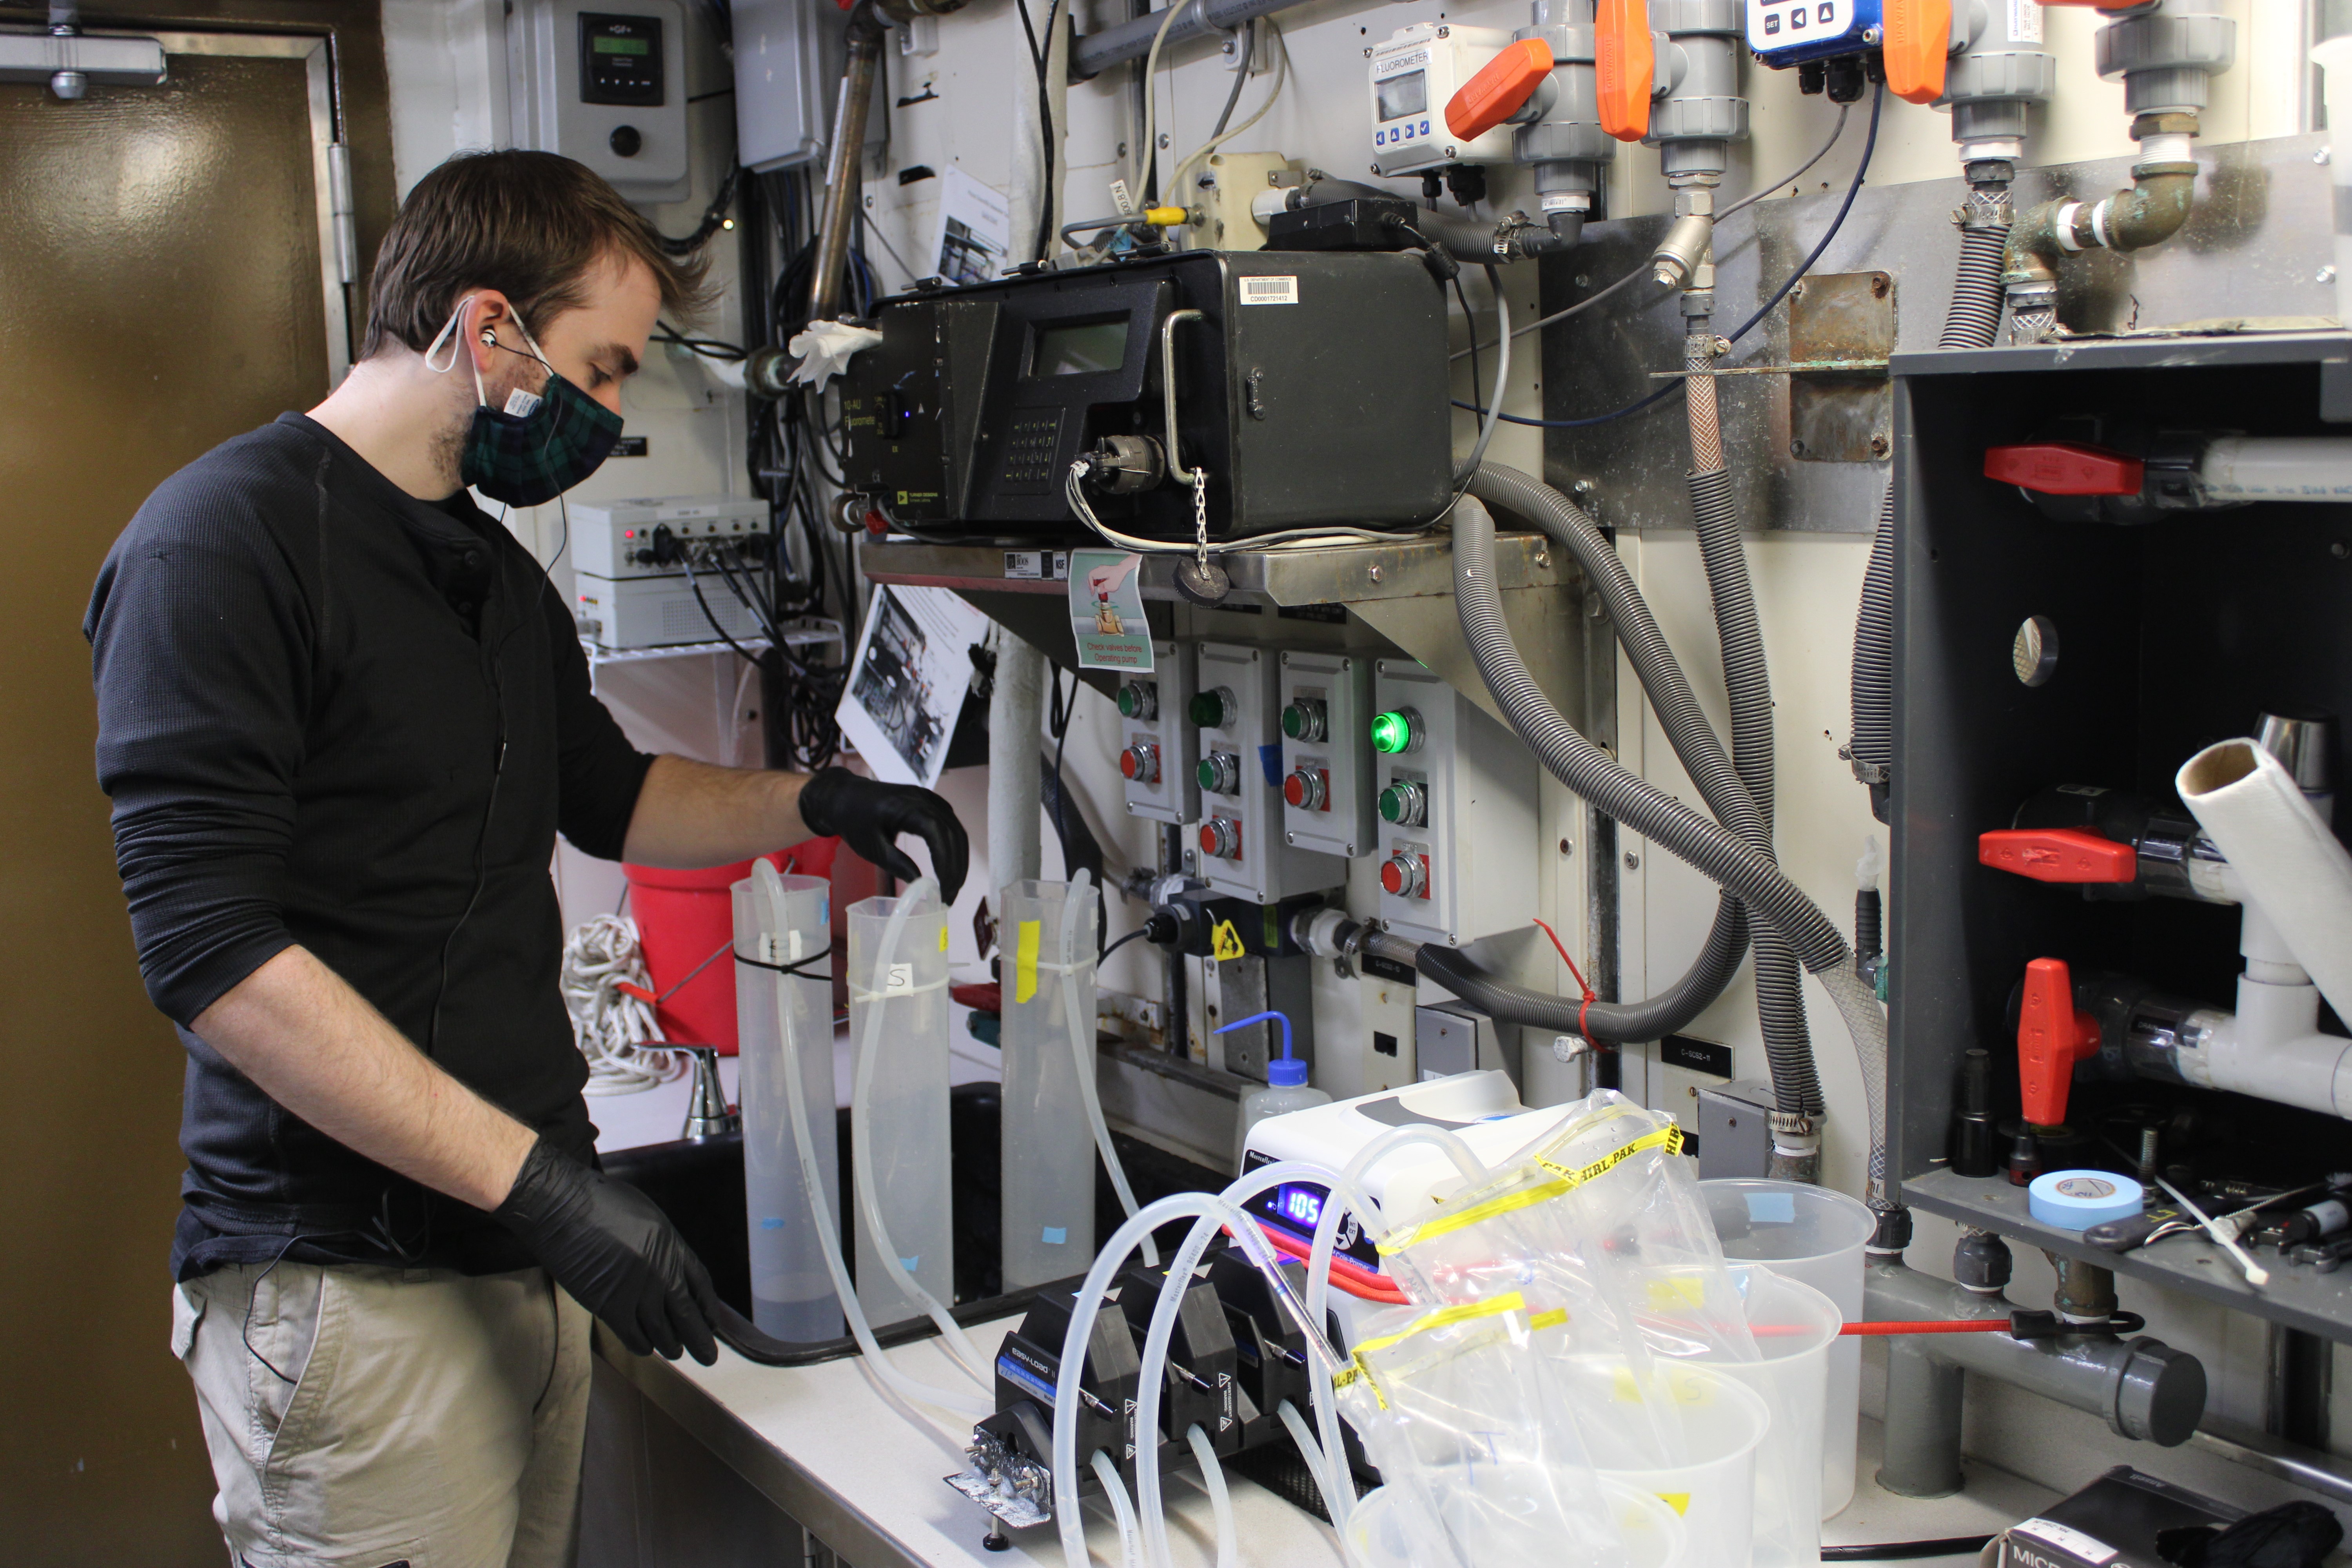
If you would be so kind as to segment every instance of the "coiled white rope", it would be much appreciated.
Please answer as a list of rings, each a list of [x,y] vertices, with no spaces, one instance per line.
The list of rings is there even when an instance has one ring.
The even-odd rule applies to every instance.
[[[669,1079],[684,1069],[683,1058],[672,1052],[643,1048],[665,1039],[648,1000],[652,989],[635,921],[605,913],[586,921],[569,934],[562,956],[559,985],[590,1076],[583,1093],[600,1097],[637,1092]]]

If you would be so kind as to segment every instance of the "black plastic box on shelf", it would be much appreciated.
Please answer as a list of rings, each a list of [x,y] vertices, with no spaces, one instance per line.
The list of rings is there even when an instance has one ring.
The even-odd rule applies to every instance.
[[[2124,790],[2179,811],[2173,776],[2203,746],[2252,732],[2262,711],[2352,716],[2352,504],[2264,502],[2219,510],[2154,510],[2137,522],[2054,519],[2017,486],[1985,477],[1988,449],[2065,436],[2088,416],[2155,431],[2352,437],[2347,385],[2352,339],[2330,333],[2120,339],[1895,356],[1897,521],[1892,877],[1888,905],[1893,1164],[1915,1205],[2322,1332],[2352,1327],[2352,1274],[2323,1275],[2267,1252],[2273,1284],[2258,1295],[2203,1241],[2174,1239],[2126,1254],[2099,1253],[2029,1218],[2025,1193],[1997,1175],[1968,1181],[1946,1166],[1964,1051],[1979,1046],[1990,1053],[1991,1116],[2002,1157],[2020,1114],[2019,1001],[2028,963],[2052,957],[2084,976],[2120,976],[2228,1012],[2242,967],[2239,908],[2179,897],[2100,897],[1979,863],[1979,835],[2015,826],[2021,807],[2056,789]],[[2058,1163],[2129,1170],[2140,1127],[2158,1126],[2167,1173],[2284,1188],[2352,1167],[2352,1123],[2315,1111],[2136,1074],[2133,1058],[2151,1056],[2109,1029],[2072,1079]]]
[[[932,532],[1085,531],[1064,493],[1072,463],[1109,436],[1163,441],[1162,328],[1174,311],[1199,311],[1173,327],[1179,468],[1206,469],[1209,536],[1217,542],[1320,523],[1398,528],[1434,519],[1451,500],[1451,414],[1444,292],[1416,255],[1197,251],[895,297],[876,307],[883,342],[853,359],[842,381],[848,489],[866,494],[892,521]],[[1131,494],[1088,493],[1095,513],[1110,528],[1164,542],[1195,537],[1194,492],[1180,472]]]

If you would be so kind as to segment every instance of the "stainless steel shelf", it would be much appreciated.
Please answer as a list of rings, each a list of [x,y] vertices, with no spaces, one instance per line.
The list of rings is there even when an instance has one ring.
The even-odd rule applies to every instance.
[[[1232,579],[1235,601],[1280,606],[1362,604],[1451,595],[1451,536],[1443,533],[1392,542],[1342,542],[1223,552],[1217,558]],[[860,546],[860,568],[872,582],[938,587],[961,592],[1066,595],[1066,578],[1009,575],[1007,568],[1036,571],[1035,557],[1075,547],[1066,539],[939,544],[898,538]],[[1496,554],[1500,588],[1557,587],[1579,581],[1577,569],[1540,534],[1498,536]],[[1138,575],[1146,599],[1183,602],[1173,580],[1180,556],[1148,556]]]
[[[736,646],[748,652],[764,651],[771,644],[765,637],[753,636],[738,638],[734,647],[720,639],[632,649],[607,649],[584,636],[579,640],[592,668],[728,653]],[[783,639],[787,647],[799,647],[842,641],[844,632],[837,622],[805,617],[786,629]]]

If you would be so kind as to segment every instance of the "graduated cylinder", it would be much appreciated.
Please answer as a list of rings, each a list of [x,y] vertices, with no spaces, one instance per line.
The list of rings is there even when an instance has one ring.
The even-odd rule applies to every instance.
[[[948,938],[945,909],[929,897],[912,906],[899,898],[873,898],[853,904],[848,913],[851,1030],[856,1062],[852,1100],[852,1170],[856,1186],[856,1273],[859,1301],[877,1326],[922,1314],[925,1303],[901,1287],[899,1268],[940,1303],[954,1301],[950,1152]]]
[[[764,1332],[790,1341],[819,1341],[840,1336],[844,1322],[812,1216],[797,1144],[802,1133],[791,1108],[780,1005],[789,1010],[815,1165],[821,1173],[825,1212],[838,1228],[839,1195],[831,994],[829,883],[817,878],[776,877],[773,891],[764,897],[757,876],[732,884],[749,1252],[754,1323]],[[803,973],[784,973],[771,965],[805,966]]]
[[[1010,1291],[1086,1271],[1094,1256],[1095,1149],[1079,1073],[1094,1071],[1097,910],[1094,888],[1032,879],[1010,885],[1003,893],[1005,962],[1003,973],[1002,1253],[1004,1288]]]

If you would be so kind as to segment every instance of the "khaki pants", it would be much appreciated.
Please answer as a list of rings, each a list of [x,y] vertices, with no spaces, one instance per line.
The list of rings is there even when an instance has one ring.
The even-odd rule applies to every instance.
[[[218,1490],[214,1511],[235,1560],[254,1568],[565,1568],[573,1556],[590,1375],[590,1315],[538,1269],[474,1279],[442,1270],[280,1264],[227,1267],[174,1289],[173,1346],[194,1381]]]

